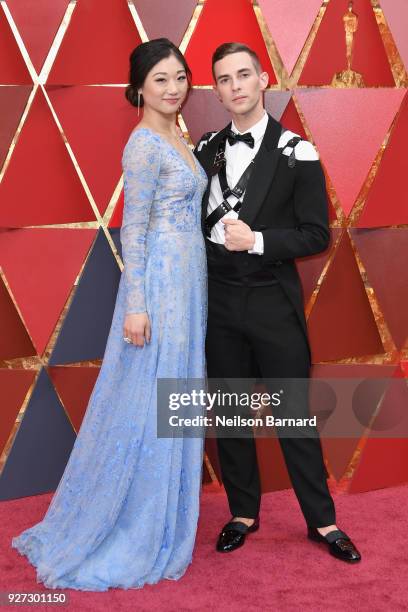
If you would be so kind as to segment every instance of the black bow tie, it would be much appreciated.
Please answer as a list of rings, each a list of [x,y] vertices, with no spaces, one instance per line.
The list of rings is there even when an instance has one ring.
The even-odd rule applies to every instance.
[[[228,141],[231,146],[235,144],[239,141],[241,141],[248,145],[250,148],[254,148],[254,139],[251,133],[249,132],[242,134],[235,133],[234,131],[230,130],[229,130],[226,135]]]

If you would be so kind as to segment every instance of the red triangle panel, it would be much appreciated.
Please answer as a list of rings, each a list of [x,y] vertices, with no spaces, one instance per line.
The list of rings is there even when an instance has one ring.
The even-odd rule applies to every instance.
[[[170,39],[174,44],[179,45],[190,22],[195,8],[197,4],[197,0],[177,0],[177,2],[170,2],[166,0],[133,0],[135,6],[139,17],[150,40],[155,38],[166,37]]]
[[[305,91],[300,89],[296,91],[297,98],[335,189],[346,216],[348,216],[368,174],[372,164],[399,108],[406,90],[400,89],[346,89],[326,88]]]
[[[86,221],[95,221],[95,216],[47,103],[41,89],[38,89],[0,186],[0,225],[4,227],[19,227],[31,225],[40,225]]]
[[[32,80],[6,17],[4,11],[0,9],[0,83],[5,84],[32,84]]]
[[[373,288],[393,338],[398,348],[402,348],[408,338],[408,268],[408,229],[401,228],[397,229],[362,230],[352,230],[352,237],[357,247],[367,273],[368,279]]]
[[[8,291],[2,279],[0,279],[0,360],[7,360],[36,355],[36,351],[33,345],[29,335]]]
[[[333,75],[347,68],[345,30],[343,22],[343,17],[347,12],[348,1],[344,0],[337,0],[329,2],[310,52],[299,80],[300,85],[330,85]],[[378,86],[394,87],[395,84],[370,0],[353,0],[353,11],[358,17],[358,25],[354,37],[353,55],[351,69],[363,75],[365,87]]]
[[[345,232],[337,249],[308,320],[308,324],[312,349],[313,362],[326,361],[332,361],[352,357],[382,353],[383,349],[380,337],[351,246],[348,234]]]
[[[221,4],[218,0],[206,0],[187,48],[185,55],[193,74],[193,85],[207,85],[213,83],[211,68],[211,58],[214,51],[219,45],[228,41],[240,41],[256,51],[260,59],[263,69],[269,73],[269,81],[271,85],[277,82],[253,8],[251,0],[223,0]]]
[[[131,132],[138,122],[138,118],[135,110],[124,97],[124,88],[112,87],[99,87],[79,86],[77,87],[53,87],[48,91],[52,104],[58,115],[64,132],[72,149],[102,216],[105,211],[114,190],[122,173],[121,160],[123,149]],[[77,121],[80,116],[82,121]]]
[[[357,225],[361,227],[374,227],[390,225],[408,224],[408,186],[405,179],[408,175],[408,159],[405,144],[408,137],[408,94],[406,93],[394,126],[366,201],[363,212],[359,218]]]
[[[53,383],[76,432],[79,431],[90,397],[101,368],[93,367],[49,367],[48,372]]]
[[[40,73],[42,67],[50,48],[59,28],[69,4],[69,0],[34,0],[7,0],[7,4],[9,8],[36,71]]]
[[[127,4],[126,0],[78,0],[74,10],[68,27],[49,75],[48,84],[79,84],[128,83],[128,78],[130,53],[141,41]]]
[[[94,229],[29,229],[11,230],[0,233],[0,263],[39,354],[43,353],[50,336],[55,326],[96,233]]]
[[[296,0],[296,2],[287,2],[287,0],[257,0],[277,49],[289,75],[291,74],[319,11],[323,0]]]
[[[11,433],[19,411],[36,374],[36,370],[18,369],[10,369],[2,368],[0,371],[0,386],[2,394],[2,409],[0,423],[0,455]]]

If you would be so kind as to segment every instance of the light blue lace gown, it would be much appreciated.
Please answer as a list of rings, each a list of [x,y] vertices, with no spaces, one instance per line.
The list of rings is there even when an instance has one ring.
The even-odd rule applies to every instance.
[[[191,562],[198,518],[203,454],[203,438],[156,438],[156,378],[203,378],[205,374],[205,334],[207,311],[206,256],[200,225],[201,200],[208,179],[196,159],[194,172],[179,152],[165,139],[147,128],[139,128],[131,133],[123,152],[124,190],[125,202],[121,238],[125,268],[121,276],[111,327],[101,368],[65,471],[43,520],[12,539],[12,546],[28,557],[37,570],[37,581],[51,588],[71,588],[80,590],[105,591],[110,587],[137,588],[164,578],[176,580],[182,576]],[[142,348],[122,341],[125,313],[139,313],[147,310],[152,330],[151,342]]]

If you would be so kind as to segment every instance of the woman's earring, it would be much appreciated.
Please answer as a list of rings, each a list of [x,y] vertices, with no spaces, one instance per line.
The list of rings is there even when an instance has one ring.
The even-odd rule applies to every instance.
[[[140,110],[140,93],[138,90],[138,97],[137,110],[137,114],[139,118]]]

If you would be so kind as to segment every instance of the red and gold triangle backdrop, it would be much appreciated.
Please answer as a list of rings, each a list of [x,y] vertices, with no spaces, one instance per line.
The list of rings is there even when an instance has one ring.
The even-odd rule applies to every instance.
[[[123,208],[121,153],[138,117],[124,97],[130,51],[142,41],[165,35],[181,47],[192,69],[194,87],[179,122],[191,144],[205,131],[221,128],[229,120],[212,91],[210,55],[217,45],[230,39],[245,42],[257,51],[271,82],[264,99],[267,110],[287,127],[314,142],[324,166],[329,197],[332,241],[326,252],[297,262],[302,281],[316,377],[396,377],[406,379],[408,371],[408,137],[407,50],[408,4],[400,0],[354,0],[353,11],[359,21],[353,45],[352,69],[361,76],[357,87],[332,79],[347,67],[344,19],[349,0],[65,0],[0,0],[0,369],[2,406],[0,416],[0,500],[56,489],[99,371],[114,305],[115,291],[123,267],[118,236]],[[332,488],[354,492],[408,481],[408,439],[371,439],[365,434],[359,439],[323,439],[323,448]],[[257,439],[264,491],[291,486],[276,439]],[[206,481],[221,479],[213,440],[208,440],[204,474]],[[407,401],[402,393],[393,402]]]

